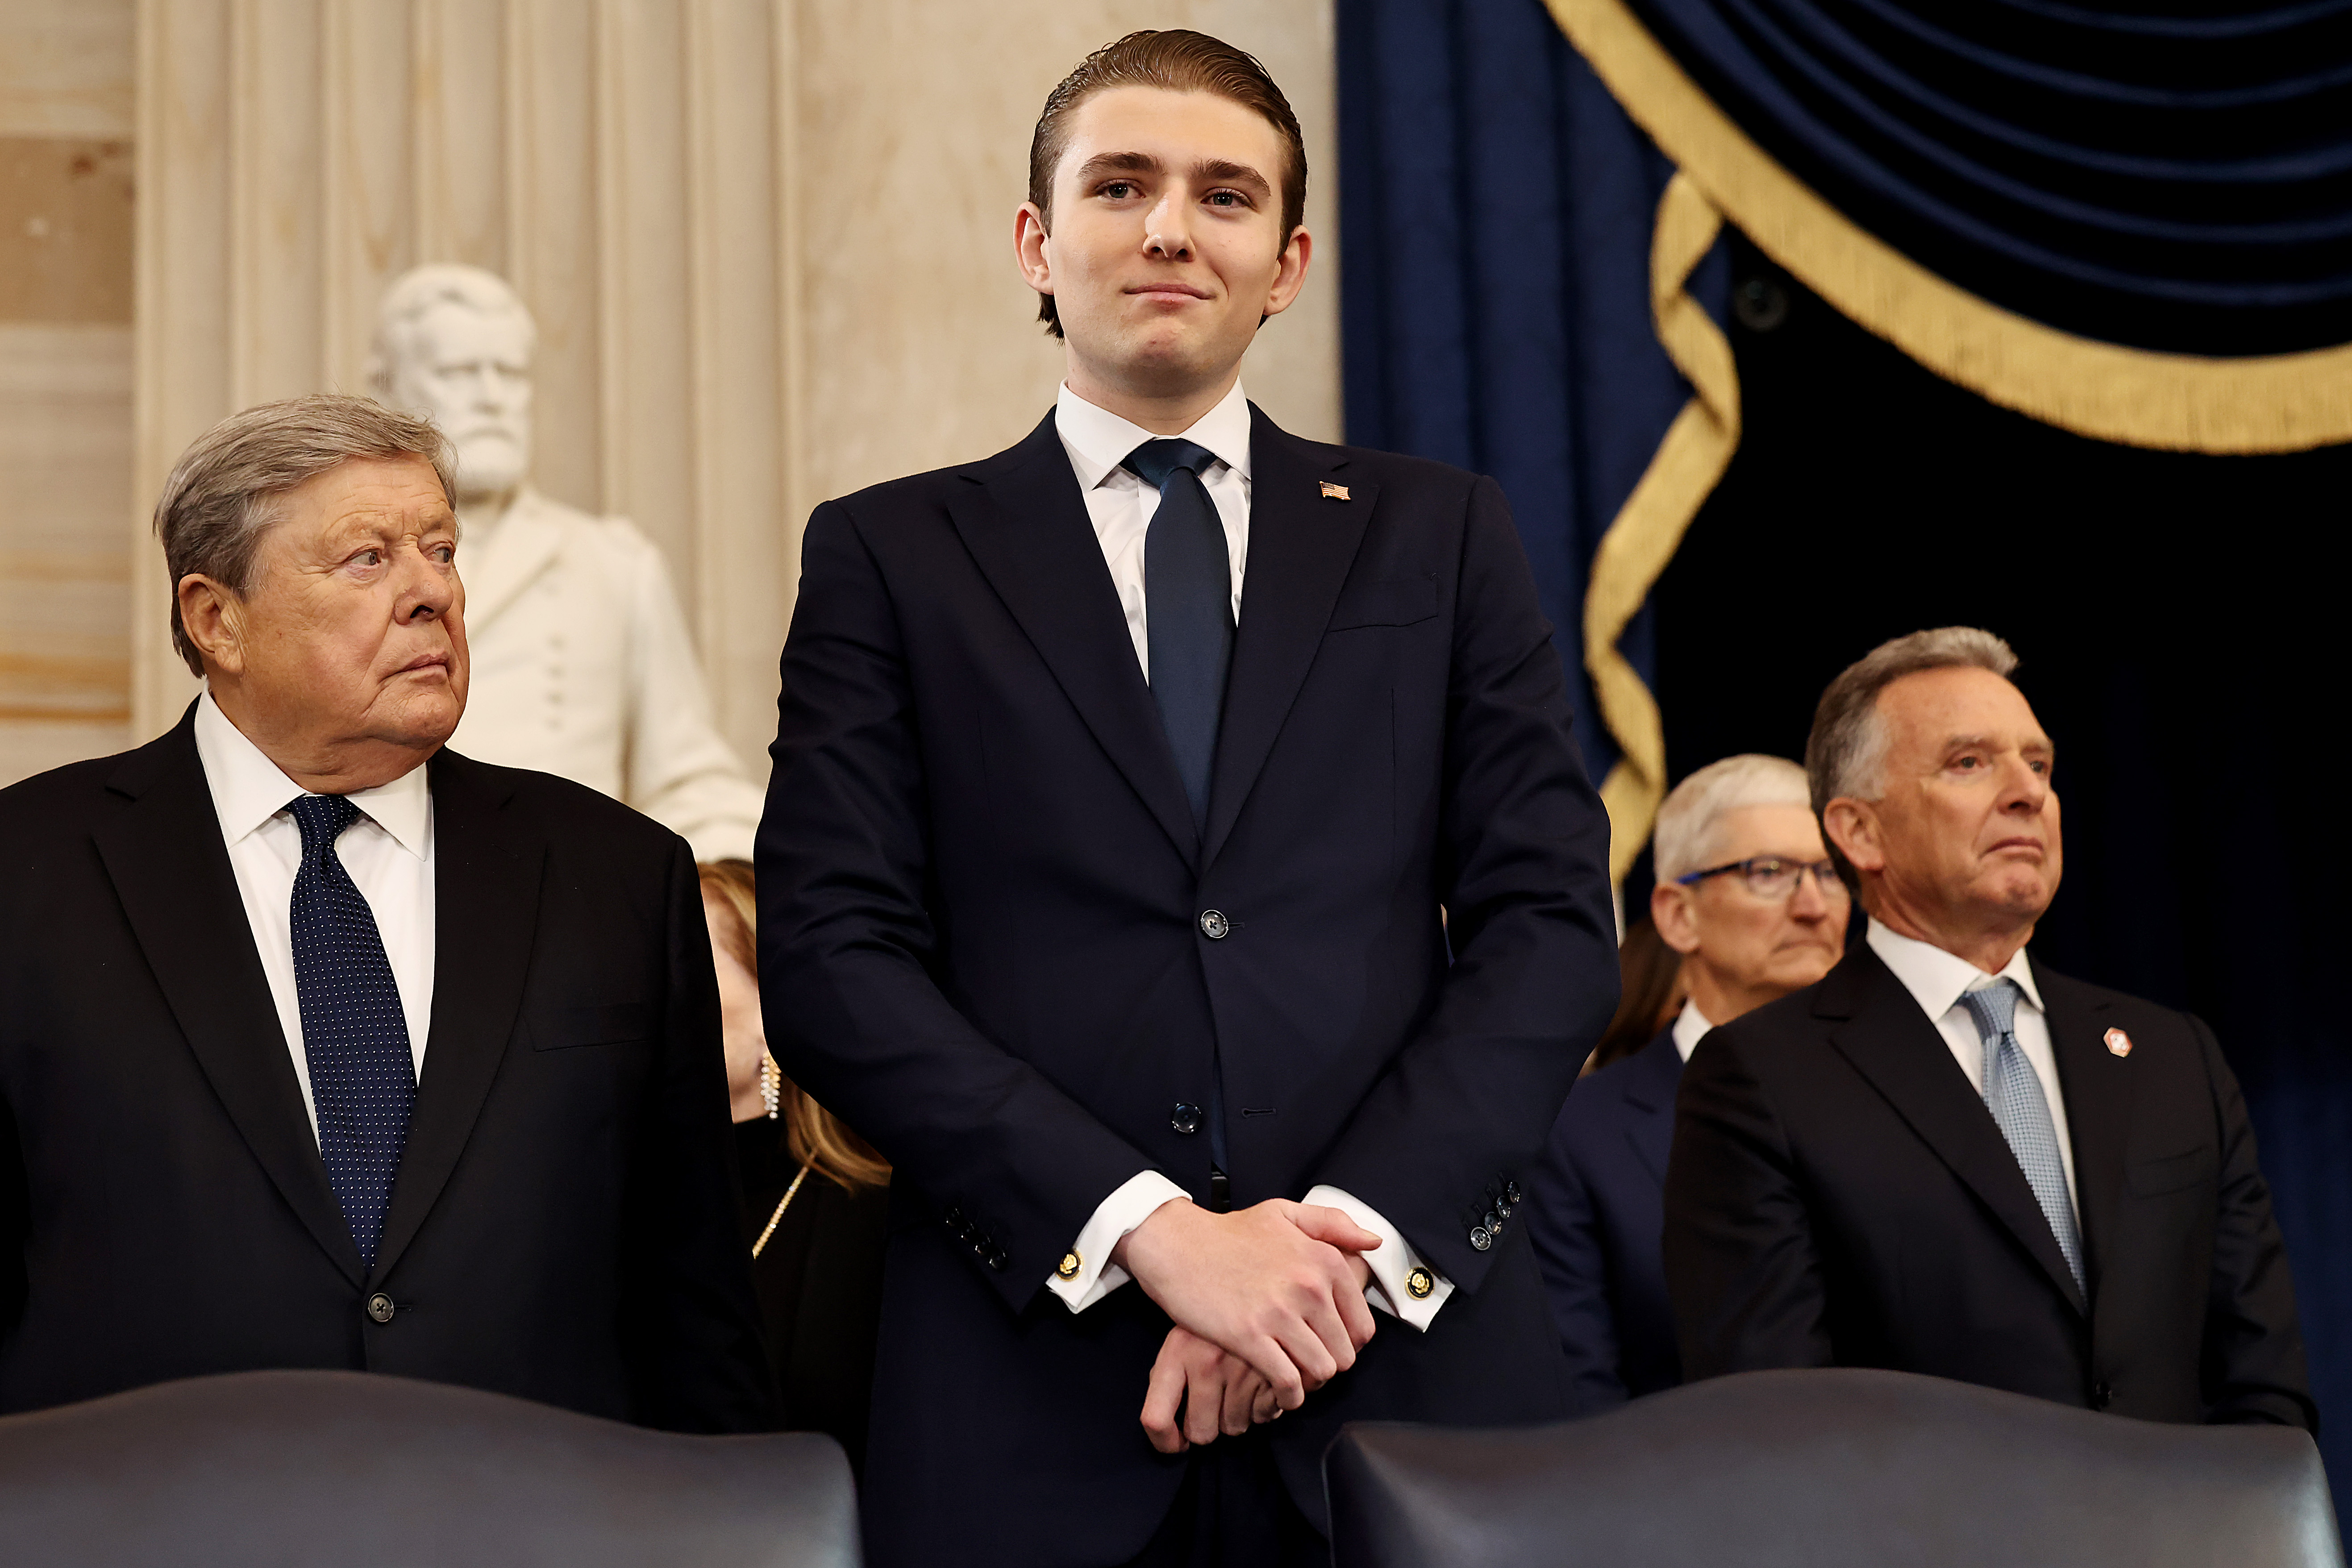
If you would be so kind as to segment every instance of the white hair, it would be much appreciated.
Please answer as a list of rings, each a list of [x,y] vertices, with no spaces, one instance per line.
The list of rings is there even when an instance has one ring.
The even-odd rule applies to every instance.
[[[1947,668],[1979,668],[2007,679],[2020,662],[2007,642],[1993,634],[1976,627],[1952,626],[1920,631],[1885,642],[1837,676],[1823,692],[1806,749],[1814,811],[1822,812],[1832,799],[1845,797],[1874,802],[1883,795],[1887,731],[1876,702],[1886,686],[1909,675]]]
[[[419,319],[436,305],[450,303],[491,314],[512,314],[522,321],[535,347],[536,323],[521,299],[506,280],[485,269],[463,264],[434,263],[414,268],[389,285],[379,301],[377,321],[365,369],[367,381],[379,401],[389,401],[398,363],[409,349],[409,334]]]
[[[1806,772],[1791,760],[1748,752],[1726,758],[1696,771],[1676,786],[1659,809],[1654,830],[1654,864],[1657,881],[1663,884],[1705,868],[1718,847],[1717,826],[1725,814],[1748,806],[1791,805],[1802,808],[1810,805]]]

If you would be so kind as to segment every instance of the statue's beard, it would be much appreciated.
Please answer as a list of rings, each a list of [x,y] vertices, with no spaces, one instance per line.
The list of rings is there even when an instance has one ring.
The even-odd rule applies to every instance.
[[[497,495],[512,490],[522,481],[529,468],[528,441],[516,432],[503,429],[484,429],[468,433],[455,443],[457,450],[457,479],[460,494],[468,497]]]

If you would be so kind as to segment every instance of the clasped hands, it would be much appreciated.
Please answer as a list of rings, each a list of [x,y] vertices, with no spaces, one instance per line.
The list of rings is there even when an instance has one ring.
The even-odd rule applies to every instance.
[[[1234,1214],[1215,1215],[1187,1201],[1171,1198],[1121,1240],[1111,1258],[1175,1321],[1151,1371],[1140,1420],[1156,1449],[1173,1454],[1223,1435],[1234,1436],[1302,1404],[1307,1394],[1351,1365],[1375,1329],[1363,1289],[1370,1268],[1362,1255],[1381,1241],[1335,1208],[1271,1199]]]

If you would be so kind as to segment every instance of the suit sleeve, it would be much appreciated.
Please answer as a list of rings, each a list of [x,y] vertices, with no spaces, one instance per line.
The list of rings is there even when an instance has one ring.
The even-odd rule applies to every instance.
[[[1438,882],[1454,960],[1426,1019],[1350,1119],[1315,1180],[1345,1190],[1386,1216],[1444,1278],[1475,1293],[1496,1254],[1472,1240],[1529,1170],[1591,1046],[1612,1015],[1621,988],[1607,865],[1608,823],[1575,752],[1562,668],[1500,489],[1481,478],[1468,496],[1454,616],[1439,814]]]
[[[649,1087],[632,1164],[624,1242],[624,1333],[636,1422],[668,1430],[716,1433],[766,1432],[777,1425],[775,1388],[761,1339],[747,1249],[742,1243],[740,1185],[734,1163],[716,974],[694,865],[685,844],[677,843],[666,886],[668,985],[656,1079]]]
[[[2219,1423],[2271,1423],[2318,1429],[2287,1257],[2257,1159],[2255,1139],[2239,1086],[2205,1024],[2189,1019],[2212,1087],[2221,1149],[2217,1221],[2201,1356],[2200,1383],[2208,1420]]]
[[[1626,1403],[1630,1394],[1620,1373],[1620,1346],[1608,1290],[1607,1262],[1597,1210],[1571,1149],[1568,1110],[1564,1109],[1528,1186],[1528,1227],[1567,1363],[1575,1414],[1594,1414]]]
[[[1154,1163],[1031,1067],[983,1035],[943,994],[934,975],[940,942],[929,905],[929,848],[922,752],[903,646],[887,582],[845,507],[832,501],[814,513],[803,540],[802,584],[782,663],[782,692],[768,801],[758,840],[761,971],[765,1026],[784,1070],[867,1138],[940,1208],[958,1244],[1015,1311],[1033,1299],[1103,1199]]]
[[[1725,1028],[1702,1037],[1682,1076],[1664,1194],[1664,1264],[1686,1382],[1736,1372],[1832,1364],[1822,1269],[1786,1137],[1768,1096]]]

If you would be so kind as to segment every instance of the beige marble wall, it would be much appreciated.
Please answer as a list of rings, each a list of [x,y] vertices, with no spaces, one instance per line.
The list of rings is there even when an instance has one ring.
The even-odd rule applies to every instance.
[[[0,8],[0,139],[25,132],[136,149],[136,268],[118,289],[137,322],[44,321],[23,343],[0,334],[0,497],[36,484],[74,501],[0,515],[0,778],[20,772],[16,636],[41,644],[51,701],[79,671],[83,730],[38,750],[42,764],[164,728],[194,689],[167,647],[167,588],[144,514],[170,462],[211,421],[257,401],[319,388],[357,390],[374,300],[384,280],[423,259],[467,260],[509,275],[540,316],[540,480],[578,505],[630,514],[668,550],[727,733],[757,770],[772,724],[774,658],[789,616],[800,521],[816,500],[895,475],[982,456],[1019,437],[1049,405],[1060,364],[1009,255],[1031,127],[1046,91],[1085,52],[1137,26],[1197,26],[1258,51],[1291,95],[1309,135],[1317,268],[1301,305],[1268,325],[1244,374],[1257,401],[1300,433],[1335,438],[1339,431],[1330,0],[999,0],[984,6],[949,0],[8,0]],[[61,528],[90,575],[51,590]],[[0,314],[24,268],[0,241]]]
[[[121,750],[130,736],[129,563],[121,522],[131,505],[132,0],[7,0],[0,5],[0,784],[68,761]]]

